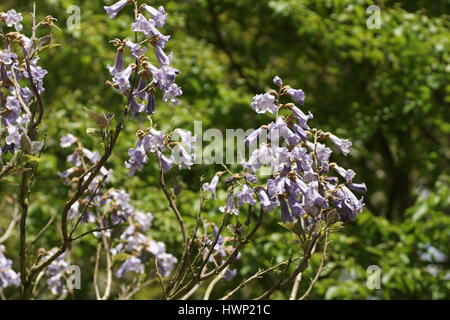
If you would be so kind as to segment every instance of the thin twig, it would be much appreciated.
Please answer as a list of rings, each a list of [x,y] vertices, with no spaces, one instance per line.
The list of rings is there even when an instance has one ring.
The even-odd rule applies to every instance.
[[[318,280],[322,271],[323,271],[324,263],[326,259],[327,249],[328,243],[327,238],[327,234],[325,237],[325,241],[322,256],[321,261],[318,269],[316,273],[314,278],[308,288],[306,292],[301,296],[299,300],[303,300],[304,299],[308,296],[312,289],[314,285]]]
[[[259,269],[256,273],[249,278],[240,283],[237,287],[221,298],[218,300],[227,300],[236,293],[244,287],[250,282],[256,279],[262,278],[264,275],[280,267],[281,266],[289,263],[289,260],[287,260],[269,268],[264,270]]]
[[[218,282],[222,279],[229,268],[229,266],[228,266],[222,270],[211,282],[207,288],[207,289],[204,295],[203,300],[209,300],[210,295],[213,289]]]
[[[4,234],[0,238],[0,244],[4,243],[11,235],[17,222],[19,221],[19,216],[20,218],[18,207],[15,205],[13,213],[13,217]]]

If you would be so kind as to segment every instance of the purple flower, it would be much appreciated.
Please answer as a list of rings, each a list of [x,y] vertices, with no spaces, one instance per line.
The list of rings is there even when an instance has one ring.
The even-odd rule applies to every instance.
[[[334,169],[338,174],[344,178],[347,184],[351,183],[352,181],[352,180],[356,174],[352,169],[347,169],[347,170],[341,167],[336,164],[332,164]]]
[[[138,103],[135,97],[133,96],[132,95],[130,101],[130,105],[129,110],[130,108],[130,113],[131,117],[133,117],[143,111],[144,111],[145,107],[143,104]]]
[[[296,135],[290,130],[285,122],[282,117],[278,117],[275,123],[272,122],[269,126],[269,136],[270,140],[274,142],[278,142],[279,138],[279,137],[283,137],[288,143],[289,145],[293,145],[297,144],[301,140],[299,136]]]
[[[307,138],[307,134],[305,130],[302,130],[304,129],[297,124],[295,122],[293,125],[293,129],[295,133],[301,140],[305,141]]]
[[[278,75],[274,77],[273,80],[273,84],[277,87],[281,87],[283,86],[283,82],[281,78]]]
[[[156,82],[156,83],[161,90],[166,90],[171,86],[169,85],[173,84],[176,79],[177,75],[179,74],[179,70],[178,70],[166,65],[158,69],[156,67],[152,66],[149,68],[152,73],[154,82]]]
[[[258,181],[258,177],[256,175],[250,174],[246,174],[245,177],[246,180],[251,183],[255,183],[255,185]]]
[[[163,254],[159,254],[156,258],[157,260],[157,264],[159,272],[163,277],[168,277],[173,269],[174,269],[175,264],[179,261],[173,255],[166,253],[161,253]]]
[[[97,152],[93,152],[85,148],[83,148],[83,153],[88,159],[92,164],[96,164],[101,158],[100,154]]]
[[[129,1],[130,0],[121,0],[119,1],[113,5],[109,6],[104,6],[104,8],[111,19],[114,19],[122,9],[126,6]]]
[[[286,223],[287,222],[292,222],[294,221],[294,217],[291,214],[288,206],[285,199],[281,199],[279,200],[280,204],[281,214],[282,222]]]
[[[297,119],[298,123],[303,129],[308,130],[310,129],[307,123],[308,120],[313,118],[313,116],[310,112],[308,115],[306,115],[297,107],[295,105],[292,109],[294,116]]]
[[[108,65],[107,68],[109,69],[110,73],[113,77],[115,76],[124,70],[123,55],[123,50],[121,47],[117,52],[115,56],[114,65],[112,66]]]
[[[110,193],[111,196],[114,203],[117,207],[112,216],[112,220],[114,224],[116,224],[125,221],[130,217],[134,210],[134,207],[129,203],[130,199],[130,198],[129,194],[122,190],[115,190]]]
[[[164,92],[163,101],[166,102],[170,102],[174,105],[176,105],[178,102],[177,97],[182,95],[183,93],[181,89],[177,84],[173,83]]]
[[[164,143],[164,133],[153,128],[151,128],[148,133],[140,142],[146,153],[154,153],[158,150],[162,150],[162,152],[165,148]]]
[[[135,212],[133,218],[133,219],[139,226],[142,231],[144,231],[148,230],[151,226],[153,219],[153,215],[150,213]]]
[[[275,197],[282,194],[286,191],[285,188],[285,178],[281,177],[278,177],[274,179],[269,179],[267,182],[267,192],[271,199],[275,199]]]
[[[8,135],[5,140],[7,145],[14,146],[13,150],[14,154],[19,148],[20,150],[20,142],[22,134],[20,132],[17,126],[8,126],[7,129]]]
[[[287,91],[289,95],[291,95],[293,99],[293,100],[302,105],[304,104],[305,100],[305,95],[303,91],[303,90],[299,89],[301,90],[292,89],[292,88]]]
[[[226,204],[226,205],[219,208],[220,211],[224,213],[232,213],[236,215],[238,215],[239,212],[235,205],[235,201],[232,193],[228,193]]]
[[[163,7],[161,6],[157,9],[156,9],[153,7],[148,5],[144,5],[143,7],[152,17],[157,27],[161,27],[164,26],[167,16],[165,11]]]
[[[172,153],[171,158],[174,159],[174,163],[179,165],[179,168],[186,168],[190,169],[191,167],[194,163],[194,159],[193,155],[186,150],[184,146],[177,144],[173,149]]]
[[[165,244],[162,242],[151,240],[147,249],[147,250],[155,256],[157,256],[164,253],[166,249]]]
[[[258,157],[258,162],[262,165],[266,165],[268,166],[274,164],[277,160],[276,156],[272,147],[266,144],[265,144],[260,147],[257,157]]]
[[[67,148],[74,144],[76,141],[77,143],[77,138],[73,135],[69,133],[70,134],[68,134],[64,136],[60,139],[60,146],[63,148]]]
[[[19,22],[21,22],[23,18],[21,13],[17,13],[14,9],[10,9],[12,10],[7,11],[5,15],[4,13],[2,17],[5,21],[7,26],[10,27],[15,27],[16,31],[20,32],[23,28],[22,24]]]
[[[345,186],[342,186],[340,190],[339,189],[337,193],[340,200],[337,206],[339,209],[340,216],[343,221],[351,220],[355,220],[357,216],[362,210],[364,206],[363,198],[358,200],[354,194]]]
[[[233,269],[234,270],[227,269],[224,274],[223,277],[224,280],[228,281],[232,281],[235,277],[237,274],[237,270]]]
[[[173,55],[172,54],[166,55],[161,46],[157,45],[154,48],[155,53],[158,63],[159,66],[161,67],[167,65],[168,65],[171,63]]]
[[[291,195],[287,198],[289,206],[291,210],[292,214],[293,217],[297,217],[302,216],[305,212],[305,211],[301,202],[297,201],[299,200]]]
[[[197,137],[192,135],[193,134],[189,131],[181,129],[177,128],[179,129],[174,130],[174,135],[177,134],[181,139],[182,144],[188,148],[186,149],[192,150],[194,149],[196,138],[197,140]]]
[[[78,216],[79,212],[80,203],[77,201],[73,203],[68,212],[67,219],[72,219]]]
[[[58,173],[58,176],[63,179],[68,178],[71,174],[75,172],[76,168],[70,168],[62,172]]]
[[[241,191],[237,193],[238,205],[240,207],[244,204],[248,204],[251,206],[255,205],[256,203],[256,201],[254,197],[254,192],[252,188],[245,184],[244,184]]]
[[[8,65],[12,64],[14,60],[17,60],[18,56],[14,53],[7,49],[5,50],[0,50],[0,63],[2,63],[6,65]]]
[[[367,188],[365,184],[366,183],[358,183],[360,184],[354,183],[352,183],[348,185],[348,187],[349,189],[363,193],[367,192]]]
[[[32,40],[24,35],[21,36],[22,40],[23,46],[22,50],[24,54],[24,55],[28,57],[31,53],[31,52],[33,45],[33,40]]]
[[[270,200],[266,192],[266,191],[261,188],[257,188],[257,193],[259,197],[260,203],[264,211],[267,212],[272,211],[276,205],[277,204],[271,201]]]
[[[329,132],[328,136],[333,143],[340,148],[340,149],[344,155],[346,155],[350,153],[350,149],[352,145],[352,144],[349,140],[345,139],[341,139],[334,135],[330,133]]]
[[[78,167],[82,165],[81,157],[78,150],[75,150],[72,154],[67,157],[67,162],[71,162],[75,167]]]
[[[47,285],[51,291],[54,295],[66,293],[67,289],[65,285],[65,281],[64,277],[69,263],[66,259],[66,254],[64,253],[54,260],[48,267],[45,272],[47,278]],[[43,259],[45,261],[49,259],[55,253],[57,249],[53,247],[47,254]]]
[[[0,290],[2,290],[10,286],[18,287],[20,284],[20,277],[12,268],[13,263],[12,260],[6,258],[4,254],[6,250],[4,246],[0,244]]]
[[[146,19],[142,14],[138,14],[137,18],[135,22],[131,24],[131,27],[134,32],[140,32],[144,33],[147,37],[158,36],[162,34],[155,28],[155,21],[151,19]]]
[[[131,75],[132,70],[132,66],[130,65],[124,70],[116,74],[113,79],[114,83],[118,85],[119,86],[119,90],[125,93],[126,89],[130,88],[130,84],[129,79]]]
[[[129,160],[125,162],[125,167],[129,169],[129,176],[134,176],[137,170],[138,172],[142,171],[143,167],[144,164],[148,162],[148,158],[145,153],[143,149],[140,147],[135,147],[137,148],[133,148],[129,149],[128,153],[130,157],[130,159]]]
[[[204,191],[211,192],[212,195],[215,200],[216,196],[216,187],[218,183],[219,179],[219,176],[217,175],[215,175],[210,183],[204,183],[202,186],[202,188]]]
[[[5,124],[8,125],[16,124],[18,122],[20,114],[22,110],[21,105],[18,99],[14,96],[8,96],[7,99],[5,107],[10,111],[3,115],[2,119]]]
[[[255,110],[258,113],[262,113],[269,112],[275,114],[277,110],[277,106],[273,103],[275,102],[275,97],[269,93],[264,93],[266,94],[260,94],[253,97],[253,100],[251,104],[251,108]]]
[[[147,51],[147,48],[143,47],[138,43],[133,43],[132,41],[128,40],[127,39],[125,43],[130,50],[133,56],[134,57],[138,59]]]
[[[167,158],[165,155],[161,154],[160,153],[161,164],[163,171],[164,172],[165,172],[169,171],[172,167],[174,162],[172,156],[171,158]]]
[[[262,133],[263,132],[262,128],[259,128],[255,130],[249,135],[245,138],[245,142],[247,146],[252,147],[255,143],[256,141]]]
[[[324,145],[319,143],[318,142],[316,148],[317,158],[319,166],[324,166],[325,163],[328,164],[329,158],[331,156],[332,150]]]
[[[312,184],[308,184],[308,189],[304,196],[304,200],[305,206],[306,211],[314,215],[319,213],[320,209],[324,208],[328,205],[326,199],[323,198]]]
[[[123,278],[126,273],[130,272],[134,272],[139,274],[143,274],[144,272],[144,265],[140,259],[136,257],[132,257],[125,260],[125,261],[121,266],[116,273],[117,278]]]
[[[148,93],[147,98],[146,113],[150,115],[154,114],[156,109],[155,95],[153,90],[152,90]]]
[[[45,90],[43,86],[43,81],[44,77],[48,74],[48,71],[39,66],[35,66],[34,64],[31,64],[30,67],[33,80],[37,87],[39,92],[43,92]],[[29,76],[28,71],[24,73],[25,78],[29,78]]]

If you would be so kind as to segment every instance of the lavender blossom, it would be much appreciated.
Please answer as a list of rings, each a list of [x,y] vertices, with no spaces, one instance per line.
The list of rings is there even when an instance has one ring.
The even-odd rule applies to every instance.
[[[15,27],[16,31],[20,32],[23,28],[23,26],[20,22],[23,20],[22,15],[21,13],[17,13],[14,9],[12,9],[3,14],[2,17],[5,21],[7,26],[10,27]]]
[[[349,140],[345,139],[341,139],[334,135],[330,133],[329,132],[328,137],[335,145],[339,147],[343,154],[346,155],[350,153],[350,149],[352,145],[352,144]]]
[[[348,185],[348,188],[352,190],[364,193],[367,192],[367,188],[365,184],[366,183],[352,183]]]
[[[166,253],[161,253],[163,254],[160,254],[156,257],[157,261],[158,270],[162,277],[168,277],[174,268],[177,262],[178,262],[177,258],[170,254]]]
[[[123,48],[120,48],[115,55],[114,64],[113,66],[108,65],[107,67],[111,75],[114,77],[118,74],[124,70],[123,55],[124,51]]]
[[[236,207],[234,198],[232,193],[228,193],[227,199],[226,201],[226,205],[219,208],[220,211],[224,213],[232,213],[236,215],[238,215],[239,211]]]
[[[77,140],[77,138],[73,135],[69,133],[70,134],[68,134],[64,136],[60,139],[60,146],[63,148],[67,148],[74,144]]]
[[[348,184],[352,182],[352,180],[356,174],[352,169],[345,169],[336,164],[332,164],[333,167],[336,172],[345,179],[346,183]]]
[[[216,197],[216,187],[219,180],[219,176],[217,175],[215,175],[210,183],[204,183],[202,186],[202,188],[204,191],[211,192],[214,200]]]
[[[228,281],[232,281],[236,276],[237,274],[237,270],[233,269],[234,270],[227,269],[224,275],[223,276],[224,280]]]
[[[120,72],[116,73],[113,79],[114,83],[120,88],[118,89],[124,93],[125,93],[126,89],[128,89],[130,88],[130,84],[129,79],[131,75],[132,70],[132,66],[131,65],[127,67],[127,68]]]
[[[266,192],[266,191],[261,188],[258,188],[257,191],[260,201],[260,203],[262,207],[265,212],[269,212],[273,210],[277,203],[270,201],[269,197]]]
[[[130,50],[134,58],[139,59],[147,50],[147,48],[143,47],[138,43],[133,43],[132,41],[128,40],[127,39],[125,43]]]
[[[17,287],[20,285],[20,277],[12,268],[12,264],[13,266],[12,260],[6,258],[4,254],[6,250],[4,246],[0,244],[0,290],[2,290],[10,286]]]
[[[129,0],[121,0],[119,1],[113,5],[109,6],[104,6],[104,8],[111,19],[114,19],[123,8],[128,4]]]
[[[125,260],[125,261],[121,266],[116,273],[117,278],[123,278],[126,273],[130,272],[134,272],[139,274],[143,274],[144,272],[144,265],[140,259],[136,257],[132,257]]]
[[[163,7],[161,6],[157,9],[156,9],[153,7],[148,5],[144,5],[143,7],[152,17],[157,27],[161,27],[164,26],[167,16],[167,15]]]
[[[252,188],[245,184],[240,192],[237,193],[238,205],[240,207],[244,204],[248,204],[252,206],[256,204],[256,201],[254,197],[254,192]]]
[[[266,113],[264,112],[276,113],[277,109],[276,105],[274,104],[275,100],[275,97],[269,93],[264,93],[266,94],[260,94],[255,96],[251,104],[251,108],[255,110],[258,113]]]
[[[144,35],[148,37],[161,35],[161,34],[155,27],[155,22],[154,20],[145,18],[146,17],[139,13],[135,22],[131,24],[131,27],[134,32],[140,32],[144,33]]]
[[[273,84],[277,87],[281,88],[283,86],[283,82],[281,78],[279,76],[275,76],[273,79]]]
[[[303,105],[305,101],[305,95],[303,91],[303,90],[299,89],[301,90],[292,89],[292,88],[287,91],[289,95],[291,95],[295,102],[299,103],[299,104]]]

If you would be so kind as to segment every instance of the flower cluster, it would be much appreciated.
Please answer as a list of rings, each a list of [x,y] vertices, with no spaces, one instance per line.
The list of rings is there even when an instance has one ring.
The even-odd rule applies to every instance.
[[[249,159],[243,163],[244,171],[227,178],[226,182],[230,185],[226,203],[220,210],[226,213],[238,214],[238,208],[245,204],[253,206],[259,203],[266,213],[280,207],[282,222],[292,222],[301,216],[307,226],[313,225],[319,220],[330,219],[336,212],[342,221],[354,220],[364,207],[363,198],[358,199],[352,191],[366,192],[365,183],[353,183],[355,172],[351,169],[345,169],[330,160],[332,149],[326,146],[325,142],[329,141],[345,155],[350,152],[351,142],[340,138],[331,133],[308,127],[308,121],[314,117],[311,113],[305,113],[293,102],[282,103],[281,100],[289,97],[302,106],[306,100],[302,90],[297,90],[283,84],[281,78],[275,77],[273,81],[277,89],[254,97],[251,106],[257,113],[271,113],[275,115],[275,120],[259,128],[247,137],[245,143],[252,148],[261,137],[266,136],[269,140],[260,144],[252,152]],[[262,167],[269,167],[273,173],[264,184],[258,184],[258,178],[255,174]],[[218,182],[217,174],[210,183],[203,185],[203,190],[211,192],[215,198],[215,189]]]
[[[186,168],[190,169],[193,164],[195,159],[194,148],[196,136],[193,136],[191,132],[181,129],[176,129],[168,135],[164,135],[164,133],[153,128],[150,128],[146,130],[138,130],[138,141],[136,147],[129,149],[129,154],[130,158],[125,164],[126,168],[128,168],[130,176],[134,175],[136,171],[141,171],[145,163],[149,162],[149,155],[156,155],[160,162],[162,168],[164,172],[170,170],[174,165],[178,165],[179,168]],[[170,151],[170,155],[163,154],[168,150]]]
[[[112,171],[102,167],[99,175],[94,178],[88,188],[88,194],[74,203],[69,210],[68,219],[77,220],[83,223],[97,224],[104,234],[109,240],[118,242],[115,248],[111,250],[114,255],[126,254],[127,258],[116,273],[117,278],[122,278],[126,272],[133,271],[137,273],[144,273],[145,263],[149,262],[150,254],[156,261],[161,276],[168,276],[178,259],[166,252],[164,243],[155,241],[144,234],[150,229],[153,218],[152,214],[139,212],[131,203],[129,194],[123,190],[119,190],[112,188],[104,190],[102,183],[110,183],[112,176]],[[59,174],[63,179],[75,187],[81,176],[89,174],[88,164],[97,164],[99,157],[97,153],[85,148],[76,136],[69,134],[61,138],[60,143],[61,147],[66,148],[76,144],[75,151],[66,160],[74,166]],[[116,226],[128,221],[129,225],[117,239],[111,234],[109,227]],[[95,232],[93,235],[100,236],[101,232]]]
[[[178,260],[172,255],[166,252],[166,248],[164,243],[152,239],[144,234],[151,226],[153,215],[150,213],[137,212],[132,215],[130,224],[120,236],[120,240],[118,245],[111,251],[115,255],[125,254],[126,259],[117,271],[116,276],[121,279],[127,272],[134,272],[139,274],[143,274],[145,269],[145,264],[153,257],[156,261],[156,265],[160,274],[164,277],[168,277]]]
[[[50,264],[45,272],[45,276],[47,277],[47,285],[53,295],[62,295],[67,293],[67,287],[65,282],[66,278],[67,270],[68,272],[69,263],[66,256],[66,253],[64,253],[50,263]],[[42,261],[46,261],[59,249],[54,248],[47,252]]]
[[[171,36],[160,33],[158,28],[163,27],[167,16],[163,7],[155,8],[145,4],[139,6],[135,1],[135,20],[131,25],[131,29],[135,32],[136,36],[143,35],[143,40],[139,42],[133,42],[128,39],[114,39],[113,44],[118,47],[113,66],[107,66],[113,78],[112,85],[128,96],[130,114],[134,116],[144,111],[151,116],[155,111],[155,93],[156,89],[162,90],[163,96],[162,101],[177,104],[177,97],[182,96],[182,91],[175,81],[179,71],[171,66],[173,54],[166,54],[164,49]],[[149,129],[137,131],[138,140],[135,148],[130,148],[128,152],[130,159],[124,163],[129,170],[130,177],[142,170],[144,166],[149,160],[149,155],[156,155],[164,171],[170,170],[175,164],[182,168],[190,168],[194,162],[193,146],[195,139],[189,131],[177,129],[167,135],[152,126]],[[131,1],[123,0],[105,8],[111,19],[115,18]],[[150,44],[155,54],[156,63],[152,64],[144,54],[148,51],[146,44]],[[124,53],[125,49],[129,50],[132,57],[136,59],[135,63],[124,66]],[[133,72],[136,76],[134,80],[136,86],[130,85],[130,78]],[[164,155],[167,150],[171,151],[170,155]],[[174,141],[178,137],[182,141]]]
[[[0,13],[0,25],[4,24],[0,29],[15,29],[6,34],[0,33],[2,40],[3,46],[0,50],[0,159],[0,168],[2,163],[2,157],[9,153],[13,154],[20,150],[30,153],[39,151],[32,146],[38,141],[31,141],[27,134],[30,125],[35,115],[41,111],[36,110],[39,95],[44,91],[43,81],[48,72],[37,64],[39,61],[38,50],[43,44],[43,42],[20,33],[23,28],[21,22],[23,16],[12,9],[5,13]],[[21,49],[19,53],[13,51],[17,44]]]
[[[0,291],[10,286],[12,286],[16,287],[20,285],[20,277],[12,268],[12,260],[6,258],[4,254],[6,250],[4,246],[0,244]]]
[[[155,8],[145,4],[138,6],[136,2],[124,0],[121,0],[113,5],[104,7],[111,19],[114,19],[122,9],[132,2],[135,4],[135,20],[131,25],[131,29],[135,32],[137,40],[138,35],[143,36],[143,40],[137,42],[127,39],[116,39],[111,42],[118,48],[113,65],[108,67],[113,80],[111,84],[129,98],[129,108],[132,116],[144,112],[152,115],[155,111],[155,92],[157,88],[163,92],[163,101],[177,104],[177,97],[182,94],[182,90],[175,82],[177,76],[179,71],[170,66],[173,55],[165,53],[164,49],[171,36],[163,34],[157,29],[164,26],[166,19],[166,14],[163,7]],[[149,49],[145,46],[149,44],[153,49],[156,60],[156,65],[151,63],[148,57],[144,55]],[[136,62],[124,66],[124,53],[127,49]],[[130,78],[133,72],[135,75],[134,82],[137,86],[130,84]]]

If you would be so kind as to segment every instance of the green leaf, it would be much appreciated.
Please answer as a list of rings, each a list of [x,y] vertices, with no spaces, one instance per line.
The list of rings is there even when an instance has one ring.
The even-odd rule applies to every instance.
[[[132,255],[125,253],[121,253],[119,254],[118,254],[113,257],[113,261],[124,261],[131,257],[132,257]]]
[[[94,128],[88,128],[87,130],[86,128],[86,133],[90,136],[94,138],[97,138],[102,137],[101,130]]]
[[[43,149],[44,146],[44,142],[42,141],[34,141],[32,142],[31,143],[31,154],[35,154],[39,152]]]
[[[108,126],[111,118],[109,118],[105,115],[100,114],[93,111],[85,107],[84,108],[84,109],[87,113],[90,119],[101,129],[106,129]]]
[[[38,163],[42,161],[42,158],[37,157],[30,154],[26,154],[28,155],[24,155],[24,157],[27,163],[28,162],[34,162]]]

